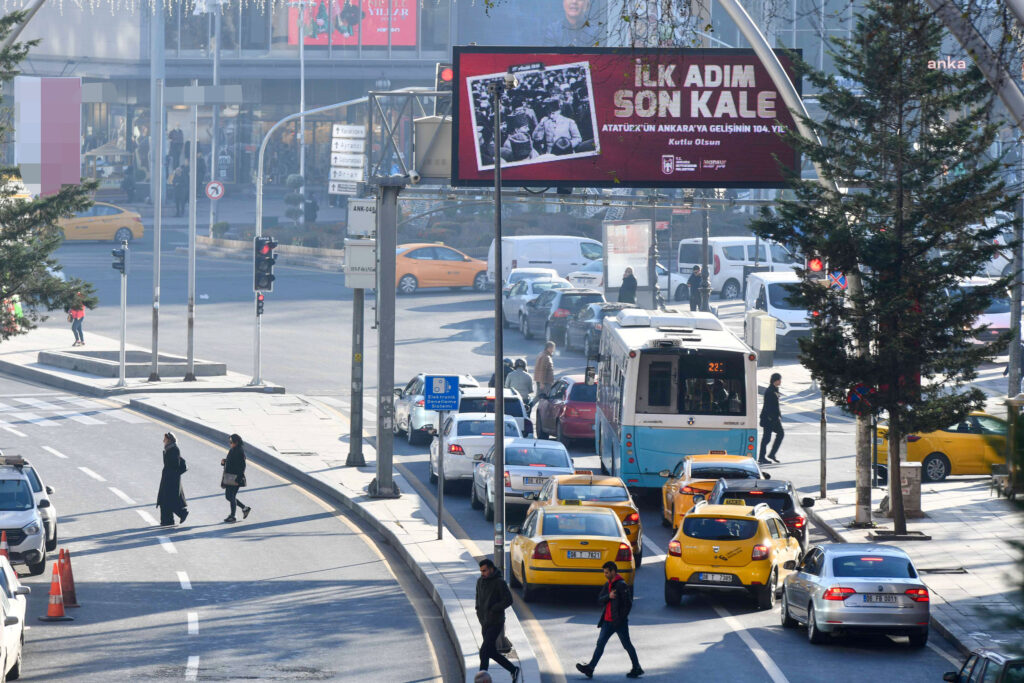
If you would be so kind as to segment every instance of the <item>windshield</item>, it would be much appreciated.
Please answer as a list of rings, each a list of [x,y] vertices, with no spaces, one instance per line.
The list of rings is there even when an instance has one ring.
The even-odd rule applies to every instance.
[[[621,533],[612,515],[600,514],[547,513],[544,518],[541,531],[543,535],[573,535],[620,537]]]
[[[917,574],[909,559],[882,555],[852,555],[833,558],[833,574],[837,577],[864,578],[916,578]]]
[[[563,484],[558,487],[558,497],[562,500],[621,502],[629,500],[628,492],[624,487],[616,485],[589,485]]]
[[[457,436],[494,436],[494,420],[469,420],[458,422]],[[520,435],[517,425],[514,421],[505,423],[505,436],[519,437]]]
[[[37,474],[32,467],[24,467],[23,470],[27,476],[31,485],[32,490],[34,493],[38,493],[42,491],[42,486]]]
[[[8,480],[0,480],[0,511],[7,511],[28,510],[34,508],[34,503],[32,494],[28,482],[23,479],[12,479]]]
[[[495,399],[483,397],[461,397],[459,404],[459,413],[493,413],[495,410]],[[504,403],[505,416],[518,417],[524,417],[522,404],[518,399],[506,396]]]
[[[784,247],[782,245],[772,244],[770,248],[773,262],[780,264],[799,264],[800,262],[795,256]]]
[[[597,260],[589,263],[580,271],[585,272],[591,273],[594,272],[603,272],[603,260]]]
[[[550,467],[571,468],[572,464],[566,452],[558,449],[533,446],[515,446],[506,448],[505,464],[511,466],[531,466]]]
[[[731,465],[717,464],[695,464],[690,467],[691,479],[717,479],[721,478],[730,479],[759,479],[760,475],[756,468],[756,465],[745,466],[740,464]]]
[[[571,294],[567,293],[562,295],[559,305],[560,308],[565,309],[573,313],[577,312],[587,305],[593,303],[602,302],[603,296],[597,293],[589,294]]]
[[[772,306],[778,309],[785,310],[804,310],[803,307],[792,302],[789,297],[793,293],[797,285],[788,283],[784,284],[777,283],[768,285],[768,290],[769,300]]]
[[[577,383],[573,385],[568,397],[570,401],[595,403],[597,399],[597,388],[596,384],[589,385],[582,383]]]
[[[743,352],[667,349],[642,351],[639,363],[635,410],[639,414],[734,415],[746,415],[745,383],[746,361]]]
[[[559,289],[571,287],[571,283],[556,281],[549,281],[545,282],[535,282],[533,285],[534,292],[541,292],[553,289]]]
[[[772,509],[778,513],[788,512],[791,508],[789,496],[785,493],[777,492],[747,491],[724,491],[719,502],[723,504],[754,506],[760,503],[767,503]]]
[[[758,525],[755,519],[742,519],[700,517],[686,516],[683,522],[683,532],[687,537],[706,540],[720,540],[720,541],[749,539],[755,534]]]

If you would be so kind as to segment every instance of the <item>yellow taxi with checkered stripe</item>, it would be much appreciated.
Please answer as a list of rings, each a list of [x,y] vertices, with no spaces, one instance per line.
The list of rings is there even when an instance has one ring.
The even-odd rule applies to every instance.
[[[522,526],[510,526],[509,531],[516,534],[510,546],[510,581],[513,586],[521,586],[523,599],[528,602],[535,600],[539,588],[557,586],[599,586],[607,583],[601,565],[612,560],[618,565],[618,572],[628,584],[634,584],[635,565],[631,544],[616,513],[607,507],[550,505],[540,507],[528,513]]]
[[[640,567],[642,562],[642,540],[643,530],[638,508],[621,478],[607,475],[596,475],[589,473],[579,473],[570,475],[559,475],[550,477],[540,492],[530,492],[524,495],[532,501],[527,513],[544,506],[560,506],[603,507],[613,510],[618,516],[631,545],[636,567]]]
[[[688,590],[700,588],[719,589],[744,589],[751,593],[760,609],[772,609],[783,579],[794,570],[801,556],[800,540],[789,534],[781,517],[766,502],[754,506],[726,505],[712,505],[700,500],[684,517],[678,531],[669,544],[665,567],[665,601],[669,606],[679,605],[682,597]]]

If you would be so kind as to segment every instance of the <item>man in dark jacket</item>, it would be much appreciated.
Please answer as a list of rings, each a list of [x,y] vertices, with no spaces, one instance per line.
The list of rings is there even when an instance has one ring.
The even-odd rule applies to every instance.
[[[608,582],[602,589],[598,601],[603,607],[598,626],[601,630],[590,662],[586,664],[576,664],[576,668],[588,678],[592,677],[596,666],[603,653],[606,644],[613,634],[617,634],[631,661],[632,669],[626,674],[628,678],[639,678],[644,672],[639,663],[635,649],[631,642],[628,627],[628,617],[632,604],[632,595],[630,587],[618,573],[616,563],[609,561],[603,565],[604,574]]]
[[[479,564],[481,574],[476,587],[476,612],[482,628],[482,644],[479,652],[481,661],[480,670],[486,672],[492,659],[509,672],[514,682],[519,680],[520,669],[498,652],[497,643],[502,634],[505,622],[505,610],[513,604],[512,593],[491,559],[485,557]]]
[[[626,267],[618,294],[618,302],[635,304],[636,300],[637,280],[633,273],[632,268]]]
[[[175,513],[183,524],[188,515],[187,502],[185,498],[181,481],[181,475],[184,469],[184,462],[181,457],[179,449],[176,444],[176,437],[168,431],[163,438],[163,466],[156,505],[160,508],[160,526],[173,526]]]
[[[690,311],[701,311],[702,296],[701,287],[703,280],[700,265],[694,265],[690,276],[687,281],[689,293]]]
[[[765,391],[762,410],[760,414],[760,424],[763,429],[763,433],[758,463],[768,465],[769,459],[777,463],[779,462],[776,455],[784,436],[784,431],[782,425],[779,398],[779,387],[781,383],[781,374],[773,373],[770,379],[770,385]],[[776,436],[772,448],[766,459],[766,451],[773,432]]]

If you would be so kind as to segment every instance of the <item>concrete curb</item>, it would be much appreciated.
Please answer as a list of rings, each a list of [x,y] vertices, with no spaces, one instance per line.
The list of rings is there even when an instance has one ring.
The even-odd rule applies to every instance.
[[[335,272],[341,272],[343,268],[342,259],[283,253],[279,255],[277,263],[284,265],[306,267]],[[233,250],[203,245],[199,245],[197,253],[207,258],[219,258],[237,260],[251,260],[252,256],[248,251]],[[175,252],[183,255],[188,253],[187,247],[176,247]]]
[[[952,629],[943,624],[934,614],[934,610],[930,610],[930,626],[955,646],[961,655],[968,656],[977,645],[967,643],[963,637],[967,634],[958,633],[958,629]],[[844,543],[856,542],[851,540],[840,530],[834,527],[822,517],[812,508],[804,508],[809,518],[835,542]],[[932,591],[932,601],[939,600],[944,605],[946,601]]]
[[[403,543],[398,533],[398,525],[379,519],[365,507],[360,499],[350,496],[323,478],[303,471],[257,443],[247,441],[247,450],[258,461],[283,475],[316,491],[328,499],[339,502],[375,530],[393,547],[429,594],[440,612],[449,636],[460,653],[465,681],[471,683],[477,667],[473,662],[478,658],[478,644],[476,633],[475,605],[459,598],[451,584],[438,575],[439,571],[433,562],[416,543]],[[132,398],[129,407],[218,442],[226,439],[229,433]],[[513,612],[506,621],[506,633],[515,645],[524,681],[541,681],[539,664],[517,616]],[[401,475],[396,473],[395,480],[404,484],[409,496],[417,495]],[[472,559],[472,553],[454,538],[462,549],[465,558]]]

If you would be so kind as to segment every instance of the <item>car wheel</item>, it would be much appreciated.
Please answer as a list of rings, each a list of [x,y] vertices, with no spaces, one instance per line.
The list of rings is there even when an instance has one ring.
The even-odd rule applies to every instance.
[[[522,597],[525,602],[535,602],[537,597],[537,589],[529,584],[525,567],[525,563],[521,567],[522,579],[521,583],[522,589]]]
[[[724,284],[720,292],[720,300],[729,300],[741,298],[741,288],[739,282],[733,279],[729,279]]]
[[[568,450],[573,440],[569,438],[564,435],[563,426],[559,420],[556,424],[556,440],[563,444]]]
[[[522,316],[520,324],[520,329],[522,334],[525,339],[532,339],[532,333],[529,328],[528,319],[524,316]]]
[[[780,617],[781,626],[785,628],[795,628],[798,623],[790,614],[788,606],[788,600],[785,588],[783,590],[781,601],[781,619]]]
[[[407,440],[410,445],[423,445],[425,442],[425,434],[418,430],[412,429],[411,421],[406,430]]]
[[[814,611],[813,604],[808,607],[808,614],[807,633],[808,641],[812,644],[820,644],[826,641],[826,634],[819,630],[816,623],[815,611]]]
[[[910,647],[917,649],[925,647],[929,636],[929,632],[927,628],[909,635],[909,643]]]
[[[491,501],[491,497],[485,489],[483,504],[484,516],[486,521],[493,521],[494,515],[494,509]]]
[[[664,586],[664,598],[667,606],[678,606],[681,604],[681,600],[683,593],[682,587],[677,582],[673,582],[666,579]]]
[[[504,310],[503,309],[502,316],[502,325],[503,329],[506,329],[511,328],[511,324],[506,317]]]
[[[521,581],[517,578],[514,569],[514,565],[510,565],[509,570],[509,582],[512,587],[516,588],[522,585]]]
[[[123,227],[117,230],[115,234],[115,241],[119,243],[126,241],[131,242],[133,236],[132,232],[129,228]]]
[[[676,302],[681,302],[685,301],[688,297],[688,287],[684,284],[679,284],[676,289],[674,298]]]
[[[46,568],[47,560],[45,552],[42,559],[38,564],[29,564],[28,567],[30,576],[34,576],[42,574]]]
[[[584,355],[588,360],[592,357],[593,353],[593,348],[590,335],[588,334],[585,338],[583,348]]]
[[[429,467],[429,480],[431,484],[436,485],[438,482],[438,476],[432,463]]]
[[[486,273],[481,270],[474,278],[472,286],[475,291],[480,292],[484,292],[488,289]]]
[[[46,545],[46,551],[53,551],[57,549],[58,541],[58,531],[56,525],[55,526],[52,540],[47,540]]]
[[[922,462],[922,476],[925,481],[935,482],[942,481],[950,474],[950,462],[947,456],[941,453],[932,453],[925,458]]]
[[[418,287],[418,280],[413,275],[408,274],[402,276],[398,284],[398,291],[400,294],[409,295],[414,294]]]
[[[676,521],[676,506],[674,500],[671,513],[670,523],[670,527],[674,532],[677,528]]]
[[[475,484],[471,484],[471,493],[470,502],[471,508],[477,510],[481,509],[483,505],[479,499],[476,494],[476,488]]]
[[[755,597],[757,604],[759,610],[769,610],[773,608],[775,604],[778,587],[778,574],[777,569],[773,568],[766,585],[755,588]]]
[[[543,427],[542,421],[538,412],[536,416],[535,425],[534,429],[535,429],[537,439],[545,440],[549,439],[549,435],[546,432]]]
[[[641,568],[643,556],[643,552],[642,547],[638,552],[634,553],[635,568],[637,569]]]
[[[24,636],[22,632],[21,639],[21,645],[19,649],[19,653],[17,659],[9,672],[7,672],[6,680],[17,680],[21,677],[23,669],[24,639]]]

